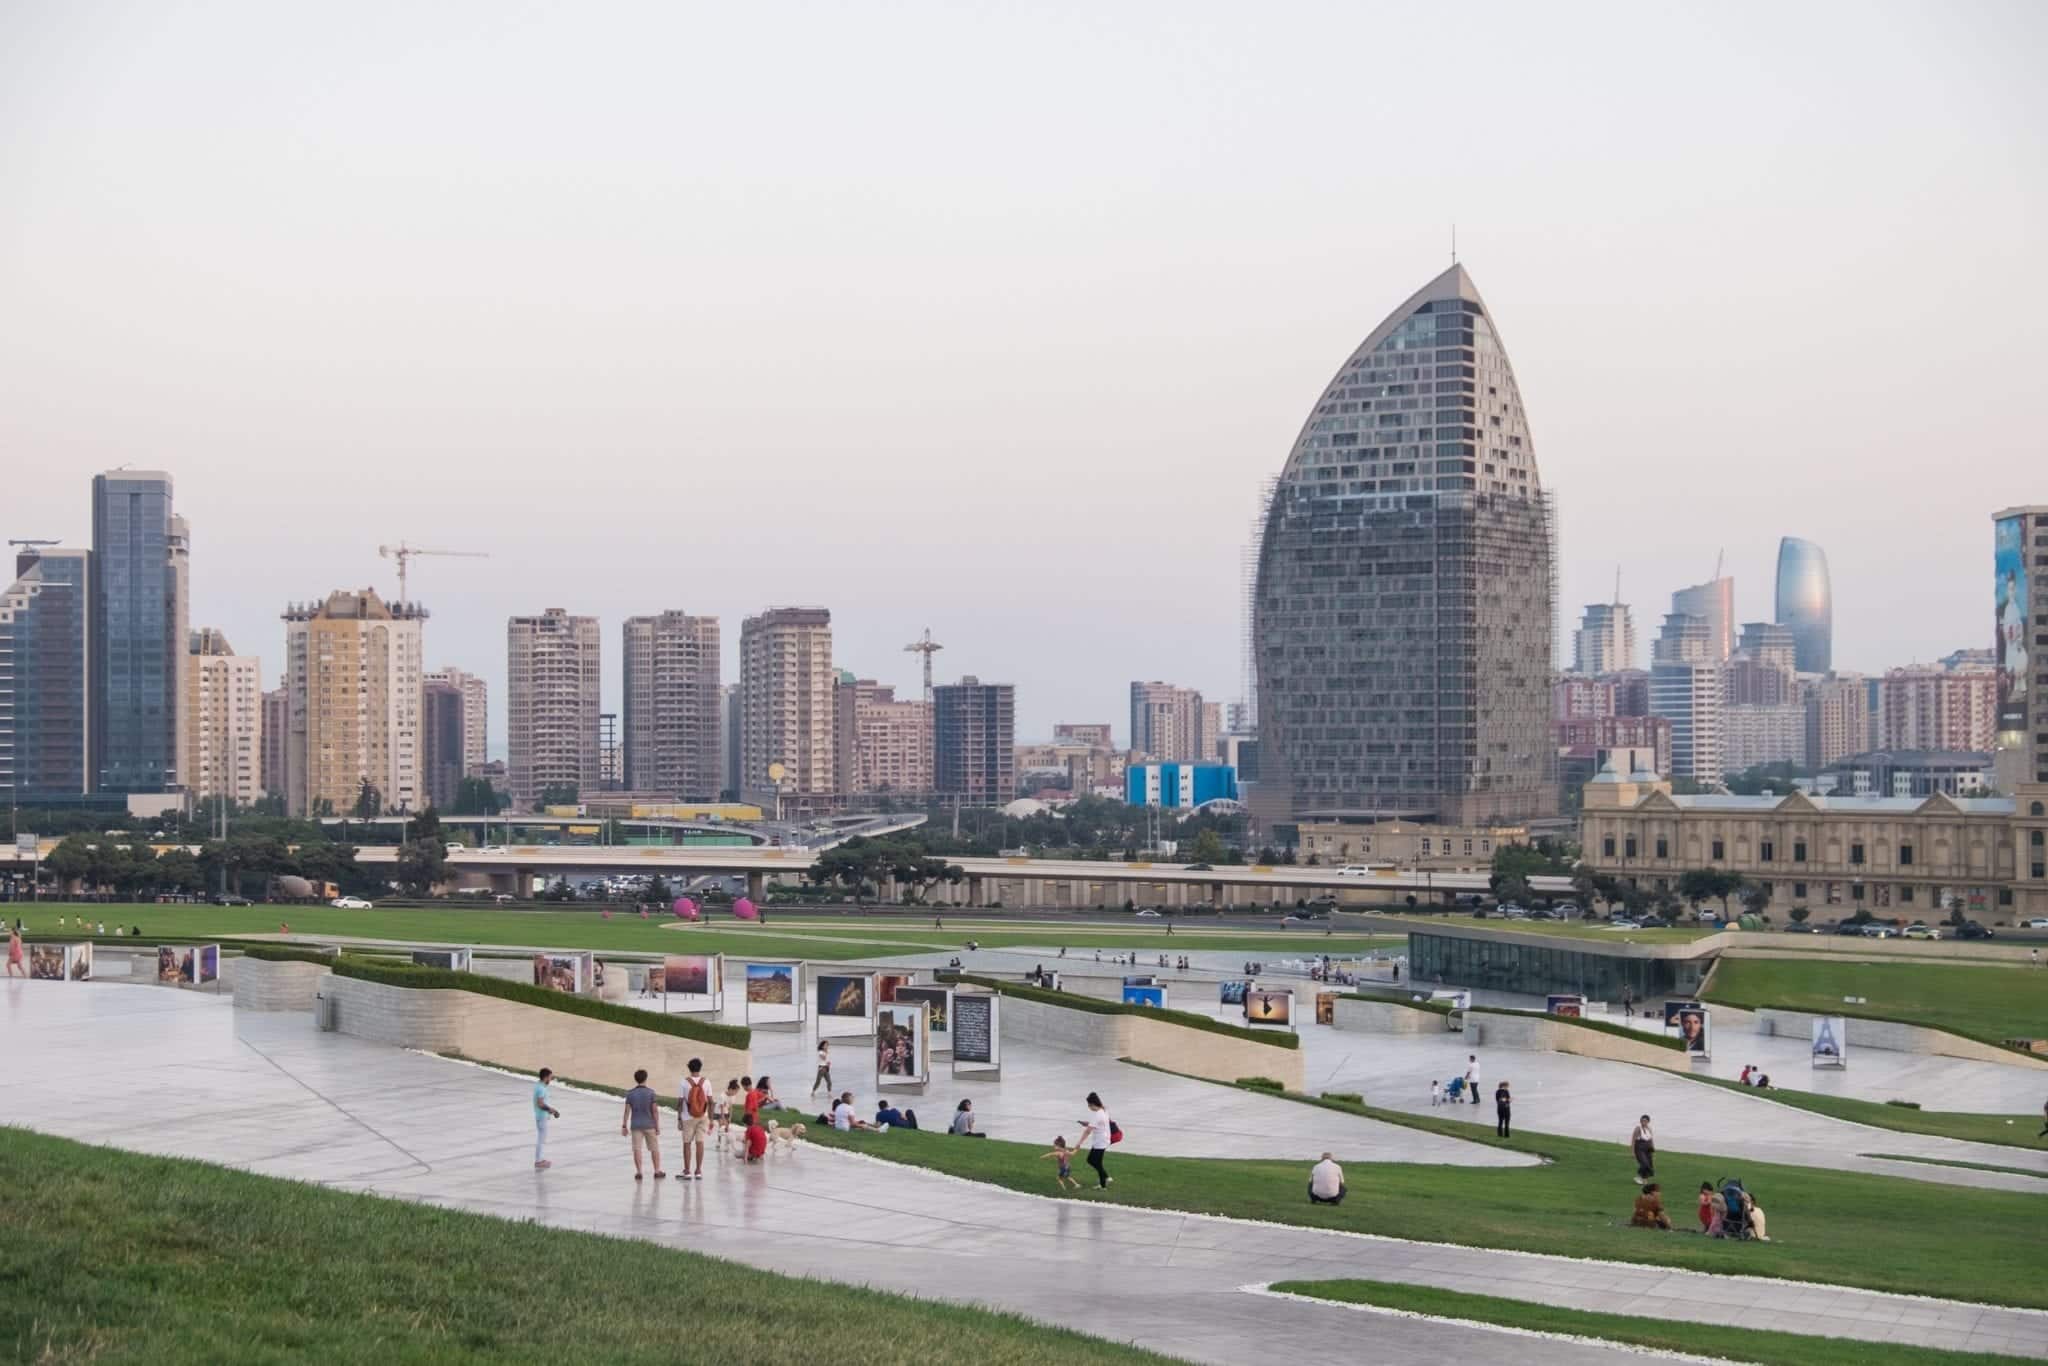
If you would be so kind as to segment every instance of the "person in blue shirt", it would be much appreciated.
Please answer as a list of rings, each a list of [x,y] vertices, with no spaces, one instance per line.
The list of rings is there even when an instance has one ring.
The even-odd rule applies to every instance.
[[[549,1087],[554,1075],[551,1069],[544,1067],[539,1070],[537,1082],[532,1089],[532,1105],[536,1127],[536,1138],[534,1156],[534,1169],[538,1171],[551,1167],[551,1162],[545,1156],[545,1150],[551,1118],[560,1118],[560,1112],[553,1107],[549,1100]]]
[[[910,1129],[914,1130],[918,1127],[914,1111],[902,1111],[885,1101],[878,1102],[878,1109],[875,1121],[877,1127],[883,1126]]]

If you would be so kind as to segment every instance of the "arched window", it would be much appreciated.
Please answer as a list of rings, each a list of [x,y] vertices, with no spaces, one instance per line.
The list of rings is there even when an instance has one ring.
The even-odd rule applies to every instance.
[[[2039,817],[2048,814],[2048,810],[2044,810],[2044,804],[2039,801],[2035,801],[2030,804],[2030,816]]]

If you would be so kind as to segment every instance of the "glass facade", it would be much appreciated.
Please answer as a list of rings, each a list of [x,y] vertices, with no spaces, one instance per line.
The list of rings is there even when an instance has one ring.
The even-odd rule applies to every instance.
[[[1341,809],[1481,826],[1554,814],[1556,805],[1548,684],[1555,638],[1554,525],[1538,476],[1527,421],[1506,353],[1467,274],[1455,265],[1404,304],[1360,346],[1323,393],[1290,454],[1264,522],[1254,599],[1254,649],[1258,680],[1261,787],[1253,798],[1270,819]]]
[[[174,786],[177,776],[177,731],[180,671],[187,644],[179,624],[179,577],[173,551],[183,552],[173,536],[172,481],[166,474],[130,471],[96,475],[93,487],[94,574],[92,628],[94,788],[106,792],[161,792]]]
[[[1535,945],[1490,938],[1469,938],[1411,932],[1409,939],[1410,980],[1422,986],[1435,984],[1525,994],[1582,993],[1593,999],[1618,999],[1627,986],[1639,1001],[1697,992],[1712,958],[1707,955],[1689,959],[1633,957],[1591,950],[1581,941],[1560,939],[1553,945]]]
[[[1798,537],[1782,537],[1777,564],[1775,603],[1775,622],[1792,629],[1795,646],[1795,668],[1800,673],[1825,673],[1831,670],[1832,615],[1830,578],[1825,553],[1820,546]]]
[[[84,550],[55,550],[19,556],[16,579],[0,600],[0,800],[26,801],[84,794],[89,782],[89,557]]]

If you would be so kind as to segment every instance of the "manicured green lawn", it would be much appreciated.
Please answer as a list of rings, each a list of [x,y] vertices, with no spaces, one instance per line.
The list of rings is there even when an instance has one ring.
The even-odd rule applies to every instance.
[[[335,1191],[182,1160],[146,1157],[0,1127],[0,1162],[10,1194],[0,1205],[0,1356],[22,1362],[670,1362],[690,1360],[853,1361],[1162,1362],[1167,1358],[1008,1316],[754,1270],[689,1251]]]
[[[1760,1091],[1735,1082],[1702,1076],[1691,1076],[1691,1080],[1739,1092],[1765,1103],[1776,1103],[1836,1118],[1900,1132],[1934,1135],[1978,1142],[2026,1148],[2048,1147],[2048,1138],[2037,1138],[2043,1123],[2039,1113],[2014,1116],[1921,1110],[1869,1101],[1780,1088]],[[2048,1090],[2048,1071],[2043,1072],[2044,1090]]]
[[[58,919],[85,915],[109,925],[141,925],[145,944],[155,936],[235,936],[275,933],[288,921],[295,936],[343,935],[476,946],[519,945],[639,952],[716,953],[840,960],[934,951],[960,952],[969,937],[985,947],[1069,947],[1070,955],[1093,949],[1162,952],[1226,951],[1268,955],[1349,954],[1400,947],[1399,938],[1276,932],[1262,935],[1216,930],[1119,930],[1096,925],[1084,929],[1053,923],[992,929],[947,917],[943,930],[928,923],[786,916],[770,911],[766,928],[742,927],[726,916],[688,929],[662,929],[662,920],[617,912],[608,921],[595,911],[514,910],[478,907],[339,910],[324,906],[263,906],[244,908],[144,904],[93,906],[47,903],[9,907],[35,934],[58,934]]]
[[[1698,1184],[1739,1175],[1769,1215],[1772,1243],[1738,1243],[1627,1227],[1636,1190],[1623,1117],[1612,1144],[1527,1132],[1505,1141],[1458,1121],[1319,1100],[1311,1103],[1467,1140],[1547,1156],[1543,1166],[1500,1169],[1369,1162],[1359,1153],[1338,1151],[1352,1194],[1342,1207],[1310,1206],[1305,1196],[1308,1162],[1143,1156],[1144,1133],[1134,1129],[1108,1160],[1115,1182],[1106,1194],[1093,1193],[1091,1172],[1074,1164],[1089,1189],[1062,1198],[1207,1213],[1437,1242],[1674,1266],[1722,1274],[1751,1274],[2033,1307],[2048,1307],[2048,1282],[2011,1270],[2039,1263],[2042,1197],[1670,1151],[1658,1154],[1657,1167],[1674,1224],[1692,1229]],[[814,1140],[1021,1191],[1055,1195],[1052,1163],[1038,1160],[1054,1133],[963,1141],[933,1131],[838,1134],[792,1112],[782,1119],[806,1119]]]
[[[2048,971],[2020,965],[1845,961],[1830,959],[1778,959],[1724,958],[1715,970],[1708,994],[1710,1000],[1750,1008],[1769,1006],[1821,1013],[1860,1014],[1947,1029],[1979,1039],[2048,1038]],[[1853,1059],[1856,1029],[1853,1018],[1849,1025],[1849,1045]],[[1863,1003],[1846,1004],[1843,997],[1866,997]]]
[[[1995,1354],[1946,1351],[1909,1345],[1827,1338],[1767,1330],[1565,1309],[1519,1300],[1419,1286],[1362,1280],[1280,1281],[1270,1288],[1285,1293],[1539,1331],[1602,1339],[1656,1350],[1706,1355],[1763,1366],[1955,1366],[2009,1366],[2014,1358]]]

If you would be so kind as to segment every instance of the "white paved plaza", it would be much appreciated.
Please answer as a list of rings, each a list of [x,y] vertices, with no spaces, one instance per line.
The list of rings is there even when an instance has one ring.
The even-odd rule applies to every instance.
[[[1503,1354],[1531,1363],[1642,1360],[1638,1353],[1241,1293],[1247,1285],[1291,1277],[1366,1276],[1698,1322],[1742,1320],[1827,1335],[2048,1357],[2048,1314],[1785,1283],[1422,1244],[1043,1199],[815,1147],[752,1169],[714,1159],[706,1182],[633,1183],[610,1097],[562,1094],[548,1173],[532,1173],[524,1081],[484,1069],[316,1031],[307,1016],[237,1013],[227,998],[110,981],[85,984],[8,981],[0,995],[6,1025],[0,1067],[10,1122],[90,1142],[229,1163],[258,1172],[705,1251],[767,1268],[1009,1309],[1197,1361],[1241,1361],[1285,1339],[1290,1353],[1436,1363]],[[1492,1162],[1515,1156],[1100,1060],[1013,1049],[1003,1079],[966,1090],[997,1135],[1030,1138],[1072,1130],[1080,1090],[1102,1089],[1130,1131],[1132,1151],[1306,1156],[1328,1145],[1354,1159]],[[809,1083],[809,1040],[762,1031],[756,1056],[792,1102]],[[929,1123],[943,1118],[955,1093],[943,1079],[915,1103]],[[1343,1072],[1344,1057],[1310,1033],[1312,1072]],[[107,1097],[148,1096],[148,1104],[107,1104]],[[1436,1060],[1417,1053],[1412,1064],[1425,1077]],[[1885,1134],[1886,1151],[1899,1151],[1909,1136]],[[873,1088],[844,1076],[865,1103]],[[2009,1165],[2028,1154],[1999,1148]]]

